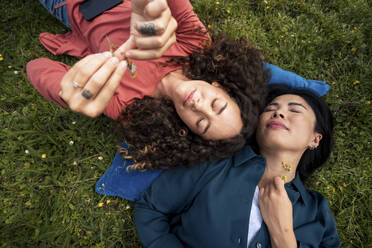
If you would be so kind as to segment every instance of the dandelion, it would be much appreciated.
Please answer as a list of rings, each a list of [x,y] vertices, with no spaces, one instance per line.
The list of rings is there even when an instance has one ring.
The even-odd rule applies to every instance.
[[[354,52],[356,51],[356,48],[352,48],[351,51]]]
[[[100,202],[99,204],[98,202],[98,207],[103,207],[104,203]]]
[[[106,203],[106,204],[110,204],[111,200],[107,200]]]
[[[285,182],[287,181],[287,175],[286,177],[285,175],[280,178]]]
[[[103,188],[105,185],[103,182],[102,184]]]
[[[43,159],[47,158],[46,157],[46,154],[42,154],[41,157]]]
[[[293,166],[290,164],[283,161],[282,164],[283,168],[287,171],[290,172],[291,171]]]
[[[3,59],[2,54],[0,54],[0,61],[4,60]]]
[[[230,14],[230,10],[226,10],[227,13]]]
[[[209,25],[208,23],[208,29],[212,28],[211,27],[210,23]]]
[[[332,187],[332,192],[335,193],[335,189],[336,188]]]
[[[74,141],[72,139],[69,143],[70,146],[71,144],[71,147],[74,143]]]
[[[74,161],[73,162],[74,167],[75,166],[79,165],[78,164],[76,160]]]
[[[100,156],[99,155],[98,160],[103,160],[103,158],[104,157]]]
[[[354,30],[357,30],[358,28],[359,27],[354,27]]]
[[[29,150],[26,149],[24,152],[27,154],[29,154]]]
[[[219,5],[221,3],[218,1],[216,1],[216,5]]]
[[[355,85],[361,83],[359,82],[361,81],[357,80],[352,83]]]
[[[217,12],[218,8],[218,7],[216,7],[215,9]]]
[[[366,104],[370,105],[371,103],[371,101],[366,101]]]
[[[13,73],[16,75],[20,72],[15,70]]]

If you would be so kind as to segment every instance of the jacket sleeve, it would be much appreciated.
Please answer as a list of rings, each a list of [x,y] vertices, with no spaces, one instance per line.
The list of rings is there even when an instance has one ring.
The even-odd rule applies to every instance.
[[[333,247],[337,248],[340,247],[340,242],[336,227],[336,223],[334,218],[330,210],[327,199],[323,197],[319,207],[319,215],[322,223],[325,227],[325,231],[319,247],[324,248],[328,247],[327,248]]]
[[[30,81],[40,94],[44,96],[46,99],[54,102],[64,107],[68,107],[66,103],[59,97],[60,86],[60,82],[65,74],[71,67],[59,62],[58,62],[45,58],[39,58],[28,62],[26,69],[28,80]]]
[[[191,3],[187,0],[167,0],[168,4],[171,11],[172,15],[176,20],[178,24],[178,27],[176,31],[176,37],[177,41],[163,56],[171,56],[175,54],[179,56],[186,56],[194,51],[203,47],[203,42],[210,40],[205,27],[194,12]]]
[[[306,232],[305,227],[303,228],[305,232],[303,232],[304,235],[308,235],[306,239],[302,239],[302,241],[298,241],[298,248],[313,248],[317,247],[322,248],[340,248],[340,242],[336,227],[336,223],[334,218],[329,208],[328,202],[326,198],[325,198],[319,194],[319,199],[317,211],[318,211],[316,221],[307,225],[308,228]]]
[[[170,223],[172,217],[177,216],[189,207],[195,195],[199,192],[206,181],[206,166],[197,166],[191,169],[184,168],[168,170],[163,172],[141,196],[141,198],[136,202],[135,209],[135,221],[138,234],[144,246],[153,248],[158,247],[183,247],[182,242],[171,232]]]

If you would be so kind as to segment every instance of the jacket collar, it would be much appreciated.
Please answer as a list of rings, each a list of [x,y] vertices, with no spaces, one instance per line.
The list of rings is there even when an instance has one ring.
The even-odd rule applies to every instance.
[[[301,180],[298,172],[297,171],[295,178],[290,182],[285,184],[285,187],[287,191],[288,195],[290,199],[293,204],[300,198],[301,198],[305,205],[309,200],[310,196],[303,184]],[[265,160],[262,156],[255,153],[251,147],[252,146],[246,145],[238,152],[232,157],[232,164],[234,167],[238,167],[244,164],[248,161],[256,157],[264,161],[264,166],[265,164]]]
[[[244,164],[248,161],[254,158],[254,157],[258,157],[263,158],[261,155],[257,155],[249,145],[246,145],[238,152],[232,157],[232,162],[234,167],[238,167]]]
[[[290,199],[293,204],[300,198],[301,198],[305,205],[308,203],[310,196],[308,192],[304,186],[301,180],[298,172],[297,171],[296,176],[291,182],[285,184],[285,187],[287,191],[288,195]]]

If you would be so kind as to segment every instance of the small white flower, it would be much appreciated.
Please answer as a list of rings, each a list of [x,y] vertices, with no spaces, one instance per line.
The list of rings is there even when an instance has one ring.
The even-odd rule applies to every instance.
[[[130,206],[128,205],[127,204],[125,208],[126,210],[130,209]]]
[[[72,124],[75,125],[76,123],[76,121],[73,121]]]
[[[73,145],[74,143],[74,141],[72,139],[69,143],[69,145]]]
[[[103,158],[104,157],[100,156],[99,155],[98,160],[103,160]]]
[[[14,71],[14,75],[15,73],[16,75],[20,72],[18,71]]]
[[[29,154],[29,150],[26,149],[25,152],[27,154]]]

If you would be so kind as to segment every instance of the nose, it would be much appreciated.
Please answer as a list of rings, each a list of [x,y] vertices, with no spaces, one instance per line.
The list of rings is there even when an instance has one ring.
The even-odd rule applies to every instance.
[[[272,117],[275,118],[280,118],[284,119],[284,115],[279,111],[278,110],[274,112]]]
[[[209,107],[209,104],[205,101],[200,98],[198,98],[193,101],[192,110],[196,112],[200,112],[205,114],[205,115],[209,116],[211,115],[213,111],[211,107]]]

